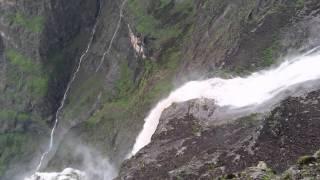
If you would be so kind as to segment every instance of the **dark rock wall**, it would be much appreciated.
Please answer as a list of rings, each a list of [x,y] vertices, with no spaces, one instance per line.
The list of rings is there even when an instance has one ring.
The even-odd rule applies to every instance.
[[[0,152],[1,156],[0,165],[0,179],[14,179],[13,174],[18,176],[26,171],[31,172],[34,168],[36,162],[32,160],[39,155],[39,145],[48,142],[49,129],[52,124],[52,119],[64,92],[64,90],[80,54],[87,43],[91,29],[94,24],[98,7],[97,2],[79,1],[17,1],[5,0],[0,2],[1,19],[0,23],[1,39],[0,47],[1,51],[1,59],[0,82],[1,86],[0,109],[0,144],[1,148]],[[81,37],[81,41],[74,43],[78,37]],[[65,57],[62,61],[60,57]]]
[[[319,104],[319,91],[314,91],[303,97],[295,97],[289,98],[283,102],[269,114],[263,116],[254,114],[243,118],[220,125],[210,126],[204,125],[198,115],[209,110],[215,112],[215,106],[209,101],[198,100],[175,105],[166,110],[161,117],[159,126],[152,138],[152,142],[140,151],[136,156],[125,162],[121,169],[119,179],[148,179],[152,177],[156,179],[210,179],[244,170],[246,167],[255,166],[260,161],[264,161],[277,173],[281,173],[295,163],[299,157],[308,154],[312,154],[319,149]]]

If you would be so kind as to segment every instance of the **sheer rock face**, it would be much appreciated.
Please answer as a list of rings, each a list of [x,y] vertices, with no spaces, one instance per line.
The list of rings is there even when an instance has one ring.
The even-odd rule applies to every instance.
[[[319,0],[294,1],[290,0],[241,0],[237,1],[227,0],[178,0],[165,1],[159,0],[129,0],[123,11],[123,18],[112,44],[110,44],[119,20],[121,2],[112,0],[0,0],[0,161],[0,179],[12,180],[17,173],[33,172],[41,153],[46,149],[50,130],[56,112],[71,76],[88,43],[93,26],[97,21],[97,30],[93,38],[93,43],[85,57],[78,76],[71,87],[65,106],[61,115],[55,138],[55,148],[48,160],[47,170],[57,171],[69,166],[78,168],[80,157],[71,152],[75,149],[81,149],[79,144],[85,144],[100,151],[118,166],[129,151],[143,123],[143,119],[156,102],[172,90],[173,79],[179,84],[185,81],[217,75],[222,76],[226,73],[240,74],[264,68],[273,63],[272,59],[277,57],[291,47],[296,49],[305,44],[312,46],[319,43],[318,27],[309,28],[310,24],[318,25]],[[159,149],[169,149],[165,154],[155,148],[149,160],[156,164],[155,158],[166,165],[163,170],[159,170],[159,178],[175,176],[187,170],[199,176],[204,176],[213,163],[214,168],[214,174],[241,169],[247,162],[253,164],[265,156],[262,152],[256,159],[247,158],[241,159],[257,152],[252,149],[251,136],[255,138],[262,137],[257,135],[261,124],[268,129],[263,121],[253,121],[238,129],[243,120],[237,121],[233,124],[218,125],[216,130],[207,123],[207,117],[214,113],[214,103],[205,99],[212,111],[207,111],[205,106],[198,102],[180,105],[164,114],[154,142]],[[139,42],[143,55],[136,52],[130,41],[129,25]],[[101,69],[96,73],[97,66],[110,45],[111,51],[106,55]],[[147,156],[148,149],[142,151],[136,158]],[[306,151],[297,150],[291,154],[285,150],[291,157]],[[170,155],[171,150],[180,159],[176,162]],[[250,144],[249,150],[241,150],[243,144]],[[179,109],[179,122],[173,120]],[[240,151],[230,155],[229,148]],[[233,162],[229,167],[224,167],[227,160]],[[207,164],[203,169],[197,170],[203,162]],[[262,142],[269,142],[269,133]],[[288,162],[284,161],[277,166],[281,167]],[[164,142],[172,143],[167,148]],[[178,130],[177,125],[186,128]],[[141,170],[147,174],[153,171]],[[314,148],[310,144],[306,150]],[[136,175],[134,169],[129,174]],[[269,147],[280,145],[270,140],[275,143]],[[215,137],[222,138],[213,141]],[[239,162],[232,160],[240,158]],[[123,169],[122,175],[126,174]]]
[[[27,171],[33,171],[35,164],[34,158],[38,156],[42,151],[43,143],[47,144],[47,139],[52,122],[53,117],[70,76],[73,71],[74,65],[77,60],[77,53],[82,50],[85,44],[83,43],[75,44],[73,49],[69,49],[67,54],[63,52],[80,33],[83,37],[83,41],[87,41],[91,29],[95,21],[95,17],[97,9],[96,1],[89,3],[82,1],[75,1],[23,0],[19,1],[9,0],[1,0],[0,5],[0,114],[0,152],[1,156],[0,165],[0,179],[13,179]],[[65,56],[68,61],[63,62],[57,58],[53,52],[59,52],[59,57]]]
[[[206,120],[212,119],[207,116],[211,110],[214,115],[214,109],[211,104],[207,114],[201,113],[200,117],[198,111],[188,111],[194,108],[194,101],[172,106],[163,113],[157,130],[152,138],[152,142],[144,148],[135,156],[123,163],[118,179],[147,179],[151,177],[157,179],[205,179],[219,176],[227,173],[236,172],[255,165],[260,161],[264,161],[278,172],[282,172],[296,161],[299,156],[312,153],[319,148],[319,116],[318,112],[319,90],[302,97],[290,98],[283,101],[268,114],[245,117],[225,124],[206,125]],[[208,76],[209,72],[216,74],[223,73],[227,70],[244,74],[248,71],[265,67],[268,54],[274,57],[292,51],[289,49],[306,48],[319,45],[319,37],[316,32],[319,27],[309,26],[318,20],[319,14],[319,2],[313,1],[303,1],[306,3],[297,5],[295,1],[271,1],[197,1],[196,19],[190,42],[185,46],[183,59],[177,79],[183,82],[201,76]],[[301,46],[308,43],[306,47]]]
[[[214,115],[215,106],[210,100],[197,100],[174,105],[166,110],[162,115],[159,125],[156,132],[152,138],[152,142],[141,150],[138,154],[123,164],[120,174],[119,179],[147,179],[151,177],[158,179],[196,179],[218,177],[222,175],[240,171],[247,167],[254,166],[260,161],[264,161],[274,170],[278,173],[282,172],[290,166],[294,164],[299,157],[308,154],[312,154],[320,148],[319,132],[320,126],[319,102],[320,98],[320,91],[315,91],[303,97],[294,97],[286,99],[277,107],[269,113],[264,115],[254,115],[217,125],[207,125],[209,122],[204,120],[203,115],[208,116],[207,114],[212,112]]]

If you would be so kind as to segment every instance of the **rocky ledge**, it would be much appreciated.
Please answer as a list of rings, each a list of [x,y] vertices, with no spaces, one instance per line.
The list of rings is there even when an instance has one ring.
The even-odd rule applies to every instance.
[[[214,123],[213,116],[217,108],[212,100],[205,99],[195,100],[179,104],[175,104],[165,110],[161,117],[159,126],[152,138],[152,142],[144,148],[133,157],[123,163],[118,179],[162,179],[200,179],[225,178],[245,179],[254,175],[256,171],[264,171],[271,179],[283,177],[275,175],[284,173],[286,169],[290,168],[290,172],[288,176],[297,177],[307,177],[300,174],[305,171],[311,172],[315,172],[313,177],[317,177],[319,169],[319,164],[316,156],[299,161],[298,166],[293,166],[299,157],[316,152],[320,147],[320,122],[319,99],[320,91],[314,91],[304,96],[287,98],[279,104],[271,111],[265,114],[255,114],[232,121],[224,121],[227,123]],[[301,169],[310,166],[316,169],[303,170]],[[247,168],[255,166],[260,163],[259,167],[251,168]],[[270,170],[266,165],[270,165]],[[243,171],[243,173],[236,173]]]
[[[239,173],[230,174],[219,177],[218,179],[225,180],[223,179],[241,180],[245,180],[249,179],[260,180],[260,179],[267,180],[272,179],[276,180],[307,179],[320,179],[320,151],[318,151],[312,156],[303,156],[298,159],[297,164],[294,165],[284,172],[282,174],[276,175],[275,171],[269,168],[265,162],[259,162],[257,166],[248,168],[243,171]]]

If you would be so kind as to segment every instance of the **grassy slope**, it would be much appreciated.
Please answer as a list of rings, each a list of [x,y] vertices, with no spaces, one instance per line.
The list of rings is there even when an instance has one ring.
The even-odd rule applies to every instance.
[[[132,135],[135,136],[137,132],[141,127],[141,123],[149,110],[159,99],[165,97],[173,88],[172,80],[181,61],[183,44],[188,41],[188,37],[193,19],[194,15],[193,5],[191,0],[183,1],[177,4],[172,1],[165,1],[163,0],[151,1],[132,0],[127,3],[126,17],[131,23],[136,34],[140,34],[148,39],[152,39],[146,45],[149,52],[153,52],[147,59],[140,59],[142,66],[142,76],[137,80],[134,79],[135,73],[132,71],[124,57],[119,57],[119,77],[112,91],[102,91],[100,85],[104,83],[104,79],[98,75],[90,75],[91,77],[83,79],[82,83],[72,94],[70,98],[70,102],[77,102],[73,107],[71,111],[67,110],[66,117],[72,117],[82,109],[89,109],[96,99],[97,95],[102,92],[102,104],[101,108],[93,113],[91,117],[81,125],[79,131],[90,144],[99,146],[107,141],[110,143],[104,151],[111,152],[114,145],[113,139],[118,136],[118,138],[128,138],[132,140]],[[175,19],[166,19],[173,16]],[[168,14],[164,17],[162,14]]]
[[[45,123],[41,118],[39,113],[32,112],[28,109],[42,102],[43,98],[46,96],[48,88],[48,75],[43,71],[42,66],[35,57],[29,57],[16,48],[12,47],[6,47],[4,54],[6,61],[6,78],[5,76],[6,87],[0,96],[0,101],[5,108],[0,108],[0,123],[5,126],[9,126],[9,129],[0,134],[0,179],[8,168],[10,169],[12,162],[21,161],[32,154],[37,146],[34,140],[37,135],[37,131],[29,132],[26,131],[26,127],[31,126],[33,123],[37,128],[41,129],[46,127]],[[7,21],[11,23],[12,27],[21,29],[22,32],[26,32],[36,36],[42,32],[45,21],[44,17],[40,16],[29,17],[17,9],[16,13],[10,14],[3,12],[3,16]],[[31,47],[34,42],[29,42]]]

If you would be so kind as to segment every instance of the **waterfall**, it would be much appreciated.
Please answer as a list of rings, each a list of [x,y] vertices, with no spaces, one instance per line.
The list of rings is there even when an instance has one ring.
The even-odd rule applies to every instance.
[[[92,30],[90,39],[88,44],[84,52],[80,58],[76,69],[72,76],[72,77],[68,84],[64,94],[60,105],[56,112],[55,116],[55,120],[53,128],[51,129],[50,138],[50,142],[48,148],[42,155],[39,163],[36,169],[36,171],[32,176],[23,178],[26,180],[60,180],[64,179],[77,180],[87,180],[88,178],[86,175],[86,173],[75,169],[69,168],[64,169],[62,172],[53,172],[49,173],[45,172],[39,172],[41,168],[42,164],[44,160],[51,151],[53,147],[54,141],[54,134],[58,124],[59,120],[59,116],[60,116],[72,84],[73,84],[81,67],[81,65],[84,59],[91,47],[96,30],[98,22],[97,20]],[[107,49],[104,53],[96,72],[98,72],[104,61],[105,56],[109,54],[114,40],[119,30],[121,23],[123,15],[123,9],[127,0],[124,0],[121,5],[119,15],[119,19],[114,33]],[[116,176],[112,173],[115,171],[108,161],[103,160],[103,165],[107,167],[109,172],[103,173],[103,179],[108,179]],[[100,15],[101,7],[99,7],[98,16]],[[95,169],[95,171],[100,171],[102,170]]]
[[[301,83],[319,79],[320,75],[319,66],[320,68],[320,54],[319,47],[318,47],[302,55],[285,60],[282,64],[275,68],[251,74],[250,76],[244,77],[238,77],[231,79],[214,78],[201,81],[192,81],[185,84],[171,93],[167,98],[160,101],[151,111],[145,119],[145,122],[142,130],[138,136],[129,157],[137,153],[143,147],[150,143],[152,135],[154,134],[158,125],[161,113],[173,103],[182,102],[199,98],[204,98],[213,99],[219,107],[228,107],[232,109],[238,109],[251,106],[254,107],[259,105],[272,99],[276,103],[280,101],[281,99],[275,97]],[[289,97],[289,93],[284,93],[285,97],[282,98]],[[308,90],[308,86],[304,88]]]
[[[51,130],[50,136],[50,140],[48,148],[42,155],[40,159],[40,161],[36,169],[36,172],[38,172],[41,168],[43,162],[46,157],[51,151],[53,147],[54,139],[54,134],[57,127],[59,121],[59,117],[61,114],[63,107],[64,109],[65,102],[67,98],[68,94],[70,90],[71,86],[75,80],[80,69],[83,61],[89,50],[92,44],[98,22],[97,20],[92,30],[89,42],[85,50],[80,57],[79,61],[76,67],[76,69],[71,78],[69,82],[65,91],[59,107],[58,108],[55,114],[55,120],[53,128]],[[98,13],[100,13],[100,8],[99,6]]]
[[[119,18],[116,28],[110,41],[107,49],[103,54],[103,55],[98,66],[96,70],[96,72],[98,72],[102,65],[104,61],[106,55],[110,55],[108,54],[110,53],[113,42],[120,28],[122,19],[123,17],[123,9],[127,1],[128,0],[124,0],[121,5],[120,7],[119,14]]]

